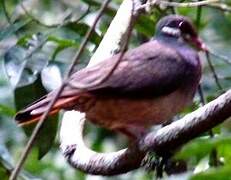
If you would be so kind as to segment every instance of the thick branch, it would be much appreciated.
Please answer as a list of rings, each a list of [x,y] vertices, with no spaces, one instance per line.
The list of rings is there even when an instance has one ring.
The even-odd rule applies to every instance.
[[[79,112],[75,111],[70,111],[66,112],[63,118],[60,133],[60,138],[62,143],[61,146],[62,151],[65,157],[71,165],[75,168],[80,169],[85,172],[92,174],[96,174],[111,175],[123,173],[135,169],[139,167],[140,163],[144,156],[145,153],[139,152],[137,145],[131,145],[131,148],[121,150],[117,152],[107,153],[98,153],[91,150],[85,146],[83,139],[83,130],[85,118],[84,120],[84,114],[80,114]]]
[[[231,89],[225,93],[209,103],[195,111],[187,115],[181,119],[169,125],[162,128],[156,132],[149,133],[140,144],[143,150],[152,150],[156,152],[156,153],[160,153],[166,151],[166,149],[174,149],[194,138],[200,134],[205,132],[226,120],[227,118],[231,116]]]
[[[86,147],[83,142],[82,130],[83,124],[77,124],[80,123],[84,123],[81,121],[79,122],[66,116],[65,122],[70,121],[69,128],[61,126],[74,134],[70,134],[69,139],[66,135],[69,134],[61,131],[61,134],[65,135],[69,140],[74,138],[77,141],[62,146],[64,154],[68,161],[72,166],[90,174],[111,175],[124,173],[139,167],[145,152],[152,151],[160,155],[164,153],[177,148],[181,145],[221,123],[226,119],[231,116],[231,90],[230,90],[206,105],[187,115],[181,119],[166,126],[155,132],[151,132],[144,137],[139,143],[139,146],[133,145],[126,149],[111,153],[96,153]],[[63,138],[61,142],[65,142]]]
[[[147,8],[148,7],[153,6],[160,5],[168,7],[194,7],[210,5],[214,3],[216,3],[220,1],[218,0],[207,0],[195,2],[190,2],[182,3],[174,2],[159,0],[153,0],[149,1],[145,4],[144,4],[137,8],[137,10],[142,10]]]

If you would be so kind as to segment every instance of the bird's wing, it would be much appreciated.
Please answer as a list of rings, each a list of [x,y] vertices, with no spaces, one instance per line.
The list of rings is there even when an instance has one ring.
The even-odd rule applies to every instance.
[[[117,96],[127,96],[125,97],[133,96],[137,97],[150,96],[157,96],[172,92],[177,89],[180,85],[184,83],[193,71],[193,69],[180,55],[177,51],[169,47],[167,47],[157,41],[151,41],[127,52],[123,57],[117,68],[109,78],[103,82],[92,87],[84,89],[83,91],[90,92],[94,94],[100,94],[104,96],[110,95]],[[115,61],[117,61],[119,55],[117,55],[93,67],[86,68],[72,75],[69,82],[74,85],[76,82],[87,85],[94,83],[107,74],[112,67]],[[79,93],[80,89],[67,86],[62,94],[64,96],[72,96]],[[198,58],[196,52],[194,57],[189,58]]]
[[[51,114],[57,113],[62,108],[66,109],[71,108],[76,105],[76,101],[78,101],[79,97],[89,97],[97,95],[109,97],[117,96],[118,97],[135,98],[156,97],[173,92],[183,84],[191,81],[187,78],[195,77],[190,74],[196,70],[175,50],[156,41],[151,41],[140,46],[125,53],[119,64],[110,76],[104,81],[98,84],[82,89],[72,87],[78,82],[83,85],[88,86],[93,83],[96,82],[108,73],[120,56],[116,55],[104,61],[93,67],[87,67],[73,74],[68,81],[69,83],[65,88],[54,105],[50,113]],[[39,120],[42,113],[46,110],[49,103],[53,98],[56,91],[52,91],[52,92],[43,97],[17,113],[15,118],[18,123],[25,124]],[[195,57],[189,57],[192,58],[198,58],[197,53],[195,53]]]

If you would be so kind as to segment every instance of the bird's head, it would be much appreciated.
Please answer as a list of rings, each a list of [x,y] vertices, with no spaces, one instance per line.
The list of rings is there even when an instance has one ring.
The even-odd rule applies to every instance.
[[[207,49],[205,45],[199,37],[197,32],[191,21],[186,17],[178,15],[171,15],[163,17],[157,24],[156,29],[156,36],[159,37],[163,37],[161,36],[168,37],[173,37],[178,39],[181,40],[183,39],[186,42],[192,45],[198,49],[203,51],[207,52]]]

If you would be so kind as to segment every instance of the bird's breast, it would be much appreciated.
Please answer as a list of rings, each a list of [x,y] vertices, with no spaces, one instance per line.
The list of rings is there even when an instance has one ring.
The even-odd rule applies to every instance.
[[[142,99],[110,98],[97,98],[93,106],[86,111],[86,115],[87,119],[98,125],[111,129],[118,129],[123,128],[127,126],[133,125],[147,128],[153,125],[162,123],[166,121],[171,119],[174,115],[180,111],[191,102],[194,95],[194,90],[188,90],[177,90],[169,94],[164,96],[147,99]]]

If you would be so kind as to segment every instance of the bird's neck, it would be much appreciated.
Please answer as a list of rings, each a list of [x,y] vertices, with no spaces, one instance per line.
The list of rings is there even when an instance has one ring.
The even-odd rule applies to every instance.
[[[173,46],[173,47],[178,49],[179,48],[185,47],[187,48],[191,48],[184,40],[184,39],[180,37],[170,36],[162,35],[160,35],[155,38],[156,39],[161,42],[169,46]]]
[[[181,38],[174,37],[170,36],[160,36],[156,38],[156,40],[168,47],[175,49],[179,55],[184,58],[187,62],[195,66],[200,66],[200,63],[198,58],[191,58],[193,57],[197,57],[198,55],[197,51]]]

